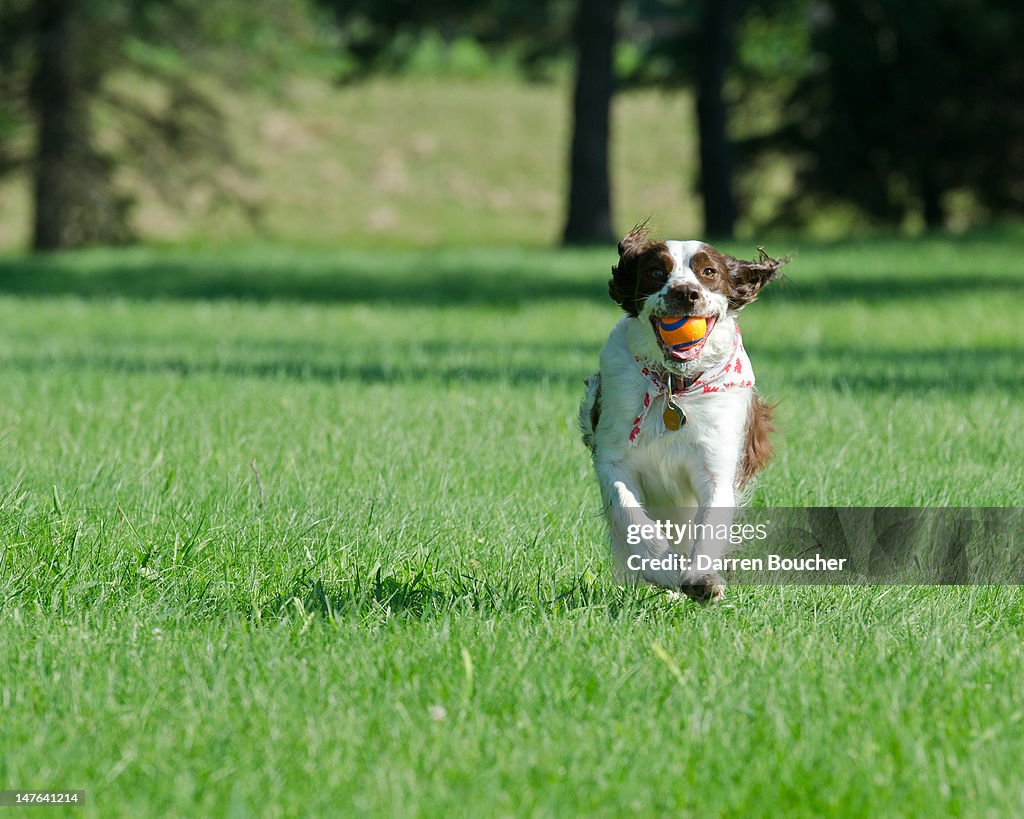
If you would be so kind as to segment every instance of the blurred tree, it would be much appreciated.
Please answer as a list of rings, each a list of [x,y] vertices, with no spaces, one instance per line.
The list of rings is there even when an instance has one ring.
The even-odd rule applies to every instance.
[[[223,168],[235,161],[218,109],[198,87],[198,53],[211,44],[228,47],[209,35],[210,12],[201,9],[212,6],[244,20],[245,0],[220,0],[201,4],[196,0],[136,0],[128,4],[111,0],[0,0],[0,173],[25,167],[32,174],[34,215],[32,245],[38,251],[131,240],[131,198],[118,186],[116,176],[124,168],[135,168],[167,201],[176,202],[189,184],[202,183],[213,190],[211,200],[239,205],[252,220],[258,217],[254,206],[223,188],[209,167]],[[113,125],[101,146],[95,123],[99,118]]]
[[[435,35],[448,44],[467,37],[492,53],[507,52],[529,73],[540,75],[546,62],[567,52],[571,39],[571,24],[575,0],[436,0],[430,4],[414,0],[316,0],[332,13],[337,25],[341,49],[350,61],[342,80],[356,80],[375,72],[397,72],[403,70],[414,56],[418,45],[426,38]]]
[[[613,239],[611,212],[611,188],[609,172],[609,125],[614,83],[613,53],[615,44],[619,0],[579,0],[575,25],[576,59],[569,180],[568,213],[563,235],[565,244],[605,243]]]
[[[732,53],[732,40],[738,0],[704,0],[703,4],[699,51],[700,58],[697,73],[697,115],[699,135],[700,169],[700,185],[705,220],[704,231],[709,236],[729,238],[733,235],[736,216],[736,208],[733,192],[732,146],[728,130],[728,107],[723,94],[723,88]]]
[[[130,200],[117,192],[112,184],[113,162],[95,147],[89,112],[89,100],[95,95],[102,75],[102,61],[86,58],[85,49],[90,23],[86,4],[78,0],[36,0],[31,8],[29,36],[34,46],[35,62],[27,91],[28,106],[36,122],[35,152],[32,161],[34,184],[34,218],[32,243],[35,250],[56,250],[93,242],[122,242],[131,235],[126,219]]]
[[[37,0],[35,11],[37,58],[30,89],[30,101],[38,119],[35,164],[35,209],[33,245],[36,249],[57,249],[73,245],[72,216],[76,190],[74,177],[81,157],[85,152],[81,143],[86,137],[86,113],[84,109],[82,83],[79,75],[80,19],[76,0]]]
[[[795,194],[784,216],[794,221],[808,220],[822,202],[849,201],[875,220],[898,224],[915,215],[932,228],[948,223],[951,200],[967,198],[989,214],[1019,214],[1024,208],[1024,94],[1024,12],[1018,0],[903,0],[897,4],[865,0],[831,0],[813,5],[813,66],[786,101],[786,124],[762,146],[792,152],[800,167]]]
[[[645,32],[642,37],[634,35],[640,50],[633,58],[633,66],[624,79],[630,85],[651,85],[664,88],[694,88],[699,142],[699,168],[697,184],[703,207],[705,235],[723,238],[732,237],[737,214],[733,175],[733,149],[730,118],[733,97],[726,90],[731,71],[736,27],[750,4],[750,0],[693,0],[681,3],[677,0],[638,0],[633,16],[633,28]]]
[[[703,201],[706,233],[723,237],[732,235],[737,214],[733,180],[733,143],[729,111],[737,94],[729,89],[735,33],[752,7],[762,12],[778,7],[805,6],[809,0],[575,0],[498,0],[442,0],[428,5],[408,0],[318,0],[334,13],[340,32],[340,44],[351,61],[345,76],[350,81],[377,71],[402,71],[424,38],[434,33],[449,43],[466,36],[494,51],[513,52],[518,62],[531,72],[555,55],[576,54],[567,210],[562,239],[569,244],[607,241],[612,236],[610,167],[610,111],[618,63],[626,84],[696,88],[700,154],[699,191]],[[620,13],[629,57],[616,52]]]
[[[404,0],[320,0],[336,11],[345,46],[357,64],[351,76],[359,76],[374,70],[401,69],[417,38],[429,31],[441,32],[448,38],[470,36],[488,48],[510,50],[529,73],[553,57],[575,51],[576,63],[572,111],[567,214],[562,237],[566,244],[604,243],[613,239],[609,164],[610,112],[614,86],[614,53],[620,0],[577,0],[571,17],[567,0],[447,0],[427,5]]]

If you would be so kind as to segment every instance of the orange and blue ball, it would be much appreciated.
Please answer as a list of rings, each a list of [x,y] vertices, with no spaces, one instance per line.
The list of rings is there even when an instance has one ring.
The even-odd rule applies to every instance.
[[[689,316],[681,317],[662,317],[658,319],[657,327],[660,337],[672,350],[681,351],[695,344],[704,338],[707,332],[707,323],[705,318]]]

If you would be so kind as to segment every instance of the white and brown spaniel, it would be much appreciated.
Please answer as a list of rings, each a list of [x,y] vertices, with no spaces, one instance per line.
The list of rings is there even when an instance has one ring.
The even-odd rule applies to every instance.
[[[743,347],[737,317],[789,259],[772,259],[761,249],[758,261],[743,261],[727,255],[700,241],[652,241],[644,225],[639,225],[618,244],[619,262],[613,269],[608,294],[625,310],[600,353],[600,371],[589,378],[578,418],[585,443],[591,450],[609,528],[614,561],[626,581],[651,583],[681,591],[700,601],[718,600],[723,594],[724,579],[714,568],[731,545],[720,527],[730,528],[739,493],[771,457],[772,408],[757,396],[750,362]],[[704,337],[686,345],[668,345],[657,330],[660,319],[684,316],[704,317],[707,329]],[[670,536],[665,523],[677,524]]]

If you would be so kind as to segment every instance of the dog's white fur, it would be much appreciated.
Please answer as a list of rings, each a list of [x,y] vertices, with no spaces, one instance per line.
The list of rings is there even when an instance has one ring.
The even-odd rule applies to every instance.
[[[677,554],[696,563],[697,554],[713,559],[723,557],[729,541],[701,537],[677,546],[659,538],[642,538],[636,546],[628,543],[626,534],[654,521],[648,511],[658,509],[657,520],[730,525],[737,500],[738,476],[753,388],[735,387],[717,392],[689,395],[680,400],[688,420],[678,431],[664,431],[658,424],[646,422],[636,443],[630,444],[629,434],[647,386],[640,364],[645,364],[678,377],[693,377],[723,362],[731,353],[736,334],[738,309],[731,309],[728,298],[705,287],[690,268],[692,257],[706,245],[696,241],[672,241],[665,243],[675,265],[661,290],[647,298],[638,316],[624,316],[612,330],[600,354],[600,371],[589,378],[579,417],[584,437],[590,445],[611,538],[612,556],[626,582],[644,581],[673,589],[700,589],[701,598],[719,599],[722,593],[723,579],[707,571],[649,568],[649,561]],[[689,362],[668,361],[651,323],[651,315],[665,315],[665,299],[671,287],[687,282],[701,288],[700,300],[693,305],[693,314],[718,317],[699,356]],[[667,402],[665,395],[653,401],[648,418],[660,418]],[[600,389],[600,412],[596,429],[591,426],[592,408]],[[643,568],[635,571],[626,564],[630,555],[637,555]]]

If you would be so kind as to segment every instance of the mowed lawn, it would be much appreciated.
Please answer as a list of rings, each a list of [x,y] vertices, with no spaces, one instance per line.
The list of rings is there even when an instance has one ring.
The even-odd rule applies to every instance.
[[[0,257],[0,787],[86,789],[85,815],[623,815],[1015,815],[1024,808],[1024,595],[1015,587],[734,588],[723,605],[703,608],[646,588],[622,589],[612,582],[596,488],[573,422],[578,396],[617,311],[604,295],[611,252],[525,250],[295,250],[267,249],[95,251],[40,260]],[[797,252],[788,277],[746,312],[741,325],[763,394],[779,403],[779,455],[753,494],[759,505],[1018,505],[1023,478],[1024,232],[1008,230],[958,239],[882,240],[832,245],[772,241],[772,253]]]

